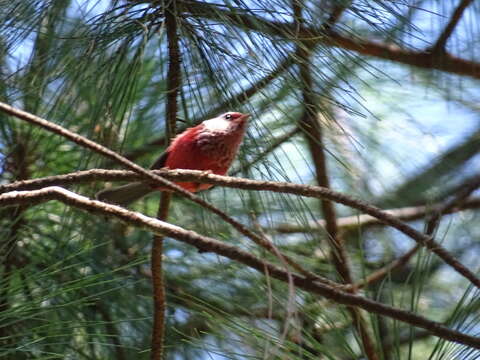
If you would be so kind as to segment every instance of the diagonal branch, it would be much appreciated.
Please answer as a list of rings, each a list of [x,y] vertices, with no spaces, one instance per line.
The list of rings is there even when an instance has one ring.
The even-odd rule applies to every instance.
[[[432,236],[440,221],[442,216],[452,212],[460,207],[465,204],[470,195],[480,187],[480,177],[479,175],[466,179],[459,187],[459,189],[454,197],[443,205],[438,210],[434,211],[432,216],[427,220],[425,233],[429,236]]]
[[[392,261],[385,266],[375,271],[369,275],[364,279],[354,285],[354,288],[359,289],[368,286],[377,282],[381,280],[386,276],[391,273],[395,270],[401,268],[408,263],[408,262],[417,252],[421,248],[421,244],[417,244],[407,252],[403,255]]]
[[[448,40],[453,33],[464,12],[469,5],[474,2],[472,0],[461,0],[459,4],[453,13],[449,21],[449,22],[440,35],[435,44],[432,48],[432,52],[445,52],[445,48]]]
[[[444,53],[440,55],[426,51],[414,51],[401,48],[395,45],[371,41],[357,37],[347,37],[332,30],[327,31],[323,28],[301,27],[298,36],[309,43],[310,48],[320,44],[350,50],[360,54],[425,69],[434,69],[459,75],[480,79],[480,63],[466,60]],[[270,21],[260,17],[251,15],[240,9],[233,11],[227,10],[211,3],[203,3],[198,1],[191,0],[180,2],[183,10],[193,16],[199,16],[213,20],[222,21],[228,21],[243,29],[257,31],[267,35],[281,38],[285,40],[292,40],[291,34],[295,34],[296,24],[277,21]]]
[[[437,206],[436,210],[431,212],[432,215],[427,219],[425,226],[425,235],[432,236],[437,228],[443,215],[451,213],[456,210],[464,204],[472,193],[480,186],[479,176],[470,178],[463,182],[458,192],[455,197],[445,203],[441,206]],[[405,265],[421,247],[418,243],[416,246],[403,255],[386,266],[378,270],[371,274],[363,281],[354,287],[362,287],[378,281],[380,280],[389,273]]]
[[[237,247],[218,240],[200,235],[196,233],[145,215],[127,210],[121,207],[90,199],[59,187],[48,187],[40,190],[26,191],[14,191],[0,195],[0,206],[29,204],[30,205],[42,203],[52,200],[57,200],[71,206],[93,213],[99,213],[106,216],[117,218],[128,224],[170,237],[193,246],[204,252],[212,252],[243,264],[264,274],[266,268],[271,276],[283,282],[288,282],[288,272],[281,268],[263,260]],[[294,273],[290,273],[293,279],[295,286],[311,293],[320,295],[341,304],[359,307],[367,311],[372,312],[398,320],[414,326],[428,330],[431,334],[450,341],[456,342],[480,349],[480,338],[469,335],[448,328],[441,324],[410,312],[382,304],[358,295],[351,294]]]

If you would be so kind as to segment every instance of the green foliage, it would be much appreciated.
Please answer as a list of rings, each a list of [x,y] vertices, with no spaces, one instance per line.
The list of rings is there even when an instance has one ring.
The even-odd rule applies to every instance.
[[[430,47],[447,22],[459,1],[325,1],[301,1],[305,25],[320,31],[310,49],[313,87],[309,89],[320,115],[331,188],[386,207],[427,205],[447,200],[478,167],[478,80],[452,73],[408,67],[401,59],[378,60],[328,39],[330,32],[323,26],[336,6],[346,7],[333,29],[346,38],[363,39],[415,51]],[[0,100],[42,116],[130,157],[146,167],[165,149],[165,108],[168,54],[161,2],[9,0],[0,2]],[[0,208],[0,359],[148,359],[153,307],[148,253],[151,247],[152,234],[51,201],[41,205]],[[219,2],[176,1],[182,63],[182,81],[178,127],[182,129],[226,110],[250,112],[253,118],[233,172],[242,177],[316,184],[317,175],[306,140],[312,134],[300,121],[306,105],[302,99],[306,87],[298,73],[302,60],[295,47],[310,47],[282,26],[293,22],[291,1]],[[168,359],[363,359],[367,357],[349,310],[214,254],[202,252],[169,238],[164,249],[168,309],[165,345]],[[200,195],[252,229],[260,227],[280,250],[317,274],[339,281],[338,269],[332,264],[327,231],[315,223],[323,217],[319,201],[284,194],[216,188]],[[432,254],[423,249],[406,265],[359,293],[393,306],[411,310],[469,334],[478,334],[478,292]],[[2,113],[0,117],[0,184],[92,168],[117,166],[58,136],[19,121]],[[364,314],[380,359],[476,359],[479,351],[429,336],[428,332],[373,314]],[[386,226],[363,227],[355,225],[343,234],[356,282],[406,252],[414,243]],[[282,266],[281,262],[232,229],[213,214],[180,197],[175,197],[169,221],[179,226],[220,239]],[[436,231],[436,238],[474,271],[478,269],[478,213],[473,209],[445,217]],[[478,2],[467,9],[446,49],[453,55],[471,61],[478,59]],[[135,209],[153,216],[158,206],[158,194],[134,204]],[[94,183],[73,186],[71,190],[91,197],[106,184]],[[350,209],[338,206],[338,216],[359,215]],[[423,219],[412,224],[422,230]]]

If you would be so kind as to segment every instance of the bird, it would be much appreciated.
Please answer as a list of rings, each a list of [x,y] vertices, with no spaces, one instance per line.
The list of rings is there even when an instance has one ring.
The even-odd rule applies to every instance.
[[[186,169],[207,171],[219,175],[226,175],[237,153],[245,134],[247,123],[250,115],[238,112],[228,112],[211,119],[206,120],[196,126],[187,129],[175,137],[164,153],[160,155],[150,168],[152,170],[164,168],[173,169]],[[133,202],[154,191],[171,191],[168,189],[154,186],[140,182],[135,182],[101,191],[95,195],[98,200],[123,206],[127,206]],[[176,182],[181,188],[194,193],[211,188],[213,184],[203,184],[195,182]]]

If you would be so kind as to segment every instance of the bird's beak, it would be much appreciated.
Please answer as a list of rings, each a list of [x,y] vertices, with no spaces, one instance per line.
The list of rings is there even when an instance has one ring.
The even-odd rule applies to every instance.
[[[241,120],[243,120],[243,121],[248,119],[251,115],[249,114],[242,114]]]

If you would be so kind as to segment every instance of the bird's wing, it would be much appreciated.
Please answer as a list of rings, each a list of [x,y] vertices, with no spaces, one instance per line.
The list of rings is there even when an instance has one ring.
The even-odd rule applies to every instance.
[[[163,168],[164,167],[169,154],[169,152],[167,151],[163,152],[158,158],[152,165],[150,168],[150,169],[154,170]]]

